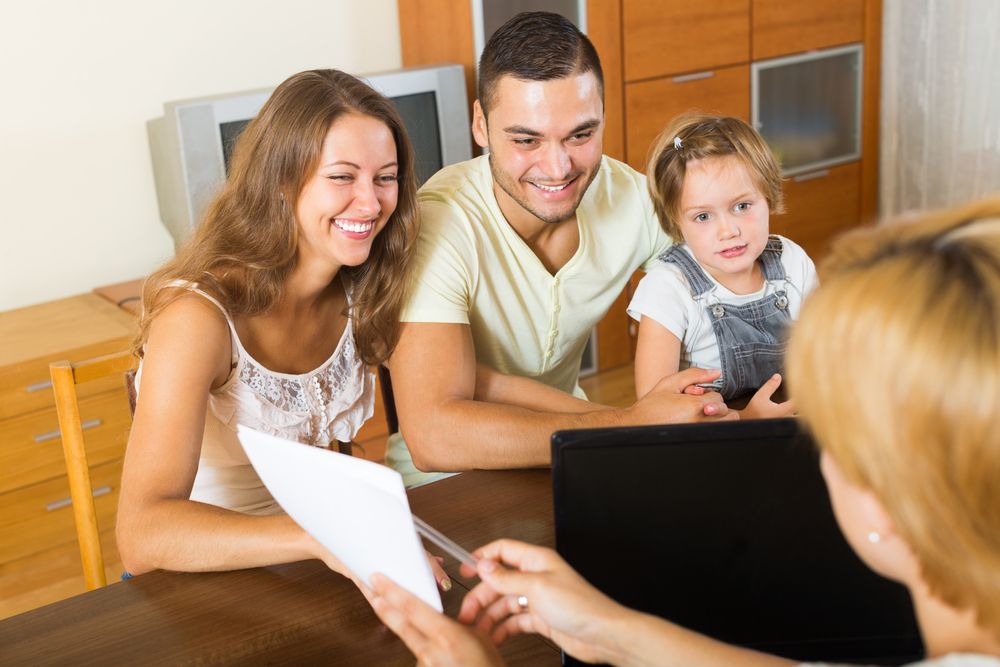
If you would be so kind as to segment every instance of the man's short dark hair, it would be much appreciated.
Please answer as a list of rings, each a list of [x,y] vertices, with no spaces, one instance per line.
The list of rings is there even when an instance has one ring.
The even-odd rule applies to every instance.
[[[503,75],[510,75],[518,79],[530,81],[545,81],[564,78],[592,71],[597,80],[602,101],[604,93],[603,73],[598,55],[590,40],[567,18],[551,12],[524,12],[515,16],[498,29],[489,39],[480,57],[477,95],[485,115],[493,105],[496,86]]]

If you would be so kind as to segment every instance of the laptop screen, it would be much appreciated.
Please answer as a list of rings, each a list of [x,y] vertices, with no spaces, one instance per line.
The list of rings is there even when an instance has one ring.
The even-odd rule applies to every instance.
[[[871,572],[852,551],[837,527],[818,463],[818,451],[792,419],[556,432],[552,439],[556,547],[563,557],[595,586],[622,604],[659,616],[718,639],[794,659],[891,664],[919,659],[923,650],[907,589]]]

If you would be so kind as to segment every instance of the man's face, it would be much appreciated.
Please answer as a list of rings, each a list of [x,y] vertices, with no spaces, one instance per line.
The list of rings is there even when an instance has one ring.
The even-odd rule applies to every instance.
[[[493,95],[493,107],[485,118],[478,100],[475,105],[473,127],[474,135],[480,146],[489,147],[491,169],[495,183],[494,189],[501,209],[511,224],[536,222],[557,223],[573,218],[580,201],[596,175],[602,156],[604,120],[603,105],[597,80],[592,72],[546,81],[525,81],[506,75],[499,80]]]

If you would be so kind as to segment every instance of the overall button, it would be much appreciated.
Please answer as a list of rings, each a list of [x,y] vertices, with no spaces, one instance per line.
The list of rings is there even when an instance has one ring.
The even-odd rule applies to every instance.
[[[725,315],[725,311],[724,307],[720,304],[716,304],[712,306],[711,312],[714,318],[719,319]]]
[[[783,310],[787,308],[788,304],[788,300],[786,296],[782,295],[777,298],[775,302],[775,306],[779,309]]]

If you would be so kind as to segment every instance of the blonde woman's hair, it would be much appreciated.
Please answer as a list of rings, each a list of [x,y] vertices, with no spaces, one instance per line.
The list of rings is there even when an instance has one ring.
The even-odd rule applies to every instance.
[[[780,169],[765,141],[753,128],[739,118],[714,116],[696,112],[688,112],[673,118],[657,138],[651,149],[647,170],[648,186],[659,221],[666,233],[676,242],[682,242],[683,238],[679,225],[679,212],[687,162],[713,157],[736,156],[743,164],[755,186],[765,198],[771,213],[784,212]]]
[[[398,206],[373,242],[368,259],[361,266],[343,268],[353,287],[351,316],[358,352],[365,363],[375,365],[389,357],[400,335],[399,316],[418,225],[413,153],[402,122],[392,103],[359,79],[334,69],[299,72],[280,84],[236,141],[228,177],[220,194],[212,202],[189,242],[168,262],[148,278],[143,289],[143,316],[134,346],[139,355],[148,336],[150,323],[180,293],[163,289],[172,279],[194,282],[218,299],[231,315],[255,315],[267,311],[280,297],[297,258],[298,226],[295,217],[296,204],[303,187],[317,169],[323,142],[330,127],[341,116],[354,112],[384,121],[394,136],[398,168]]]
[[[934,595],[956,609],[973,609],[980,625],[1000,638],[1000,197],[953,210],[926,215],[920,219],[857,231],[841,238],[820,268],[821,286],[807,301],[790,340],[787,365],[791,393],[804,421],[851,482],[876,494],[919,562],[923,578]]]

